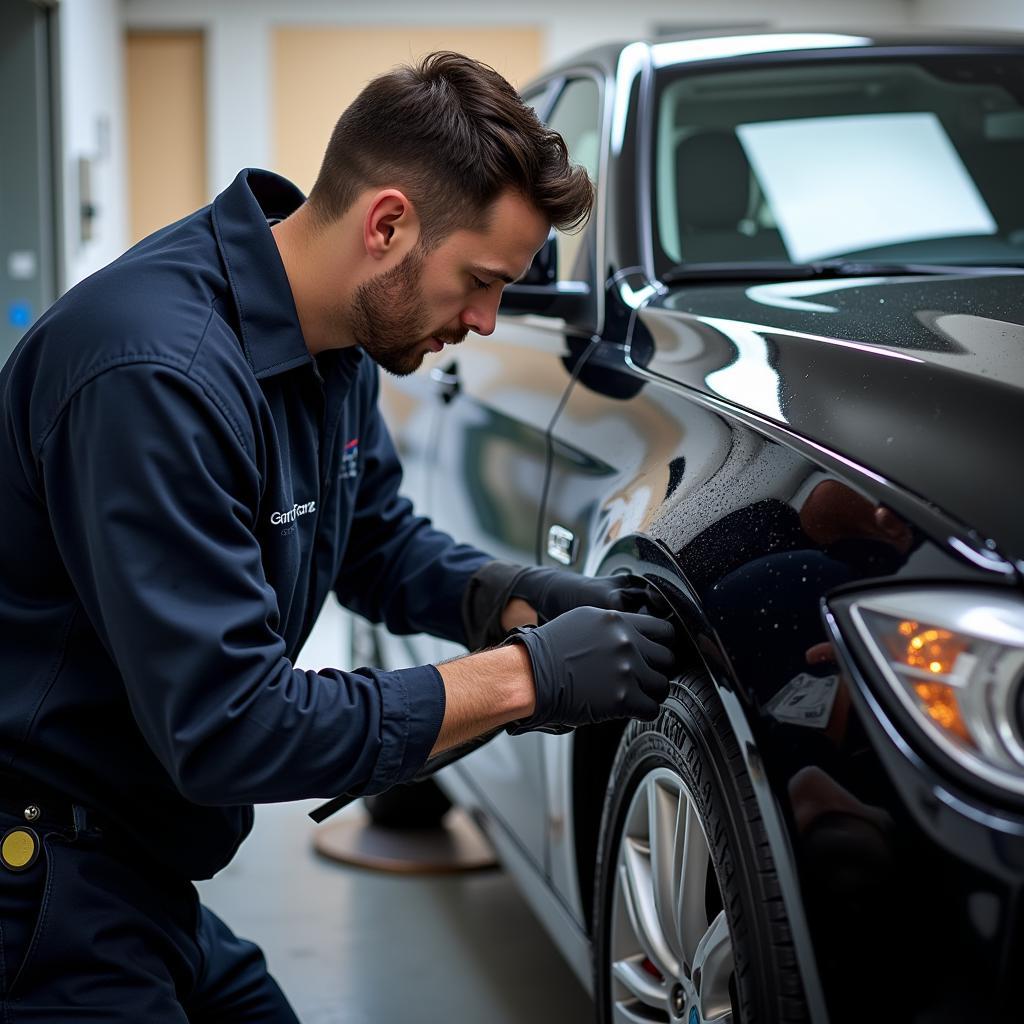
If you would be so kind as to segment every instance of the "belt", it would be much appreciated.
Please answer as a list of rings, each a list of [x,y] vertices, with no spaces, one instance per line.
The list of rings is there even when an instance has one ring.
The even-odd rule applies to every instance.
[[[37,829],[55,828],[77,834],[87,831],[99,831],[95,813],[55,789],[18,775],[2,772],[0,776],[0,810]]]

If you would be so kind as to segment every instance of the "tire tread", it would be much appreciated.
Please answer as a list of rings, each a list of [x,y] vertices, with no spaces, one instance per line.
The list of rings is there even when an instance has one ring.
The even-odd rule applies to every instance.
[[[740,1003],[739,1019],[746,1024],[806,1024],[808,1017],[793,941],[769,841],[743,755],[713,682],[704,672],[692,671],[676,680],[656,722],[632,721],[625,731],[613,764],[600,832],[595,891],[595,982],[599,1020],[607,1021],[608,979],[602,961],[607,940],[609,894],[603,882],[618,851],[610,833],[618,830],[628,797],[624,789],[637,780],[643,759],[664,754],[666,742],[678,760],[691,767],[697,761],[715,777],[699,787],[711,797],[697,796],[703,819],[706,805],[715,807],[708,839],[733,942],[735,983]]]

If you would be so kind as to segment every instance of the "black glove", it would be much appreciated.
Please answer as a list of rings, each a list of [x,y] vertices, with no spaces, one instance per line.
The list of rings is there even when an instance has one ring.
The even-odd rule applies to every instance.
[[[642,578],[628,573],[594,578],[552,568],[526,567],[513,580],[510,596],[524,599],[537,611],[540,623],[545,623],[570,610],[583,606],[638,612],[643,607],[652,608],[653,602],[652,595],[658,593]]]
[[[669,679],[676,674],[675,628],[669,621],[649,615],[582,606],[561,615],[542,626],[516,629],[505,643],[521,643],[527,648],[533,671],[536,694],[536,710],[531,717],[512,723],[507,729],[512,735],[531,730],[563,732],[568,728],[618,718],[637,718],[649,721],[657,717],[660,705],[669,694]]]
[[[667,617],[671,612],[661,595],[640,576],[622,575],[593,578],[558,569],[529,567],[496,560],[486,564],[470,579],[463,598],[462,615],[467,648],[474,650],[500,643],[508,633],[501,624],[501,617],[511,597],[520,597],[530,603],[538,613],[539,622],[543,623],[570,609],[582,606],[607,607],[625,611],[649,611]]]

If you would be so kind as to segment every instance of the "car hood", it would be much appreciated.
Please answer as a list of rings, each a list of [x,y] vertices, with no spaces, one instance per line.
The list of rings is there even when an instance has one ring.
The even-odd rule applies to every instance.
[[[656,297],[640,311],[632,344],[634,360],[653,372],[769,419],[909,490],[963,523],[1011,559],[1024,558],[1024,295],[1024,274],[982,276],[858,278],[736,285],[689,284]]]

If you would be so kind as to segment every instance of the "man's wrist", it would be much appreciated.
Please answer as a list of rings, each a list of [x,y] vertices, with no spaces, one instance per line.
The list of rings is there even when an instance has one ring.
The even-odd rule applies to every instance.
[[[502,676],[508,683],[508,691],[505,696],[507,710],[510,715],[509,722],[532,716],[536,708],[536,692],[532,666],[527,648],[523,643],[513,641],[495,650],[500,653],[508,660],[508,667],[502,672]]]
[[[445,712],[440,731],[431,752],[433,756],[478,736],[534,715],[536,700],[533,671],[528,651],[521,643],[512,643],[436,665],[445,687]]]
[[[537,612],[526,600],[516,597],[510,598],[502,612],[500,620],[502,629],[507,632],[519,626],[536,624],[538,620]]]
[[[467,686],[479,711],[502,719],[502,723],[533,714],[536,703],[536,695],[532,664],[526,644],[506,642],[501,645],[441,662],[435,666],[446,685]]]

